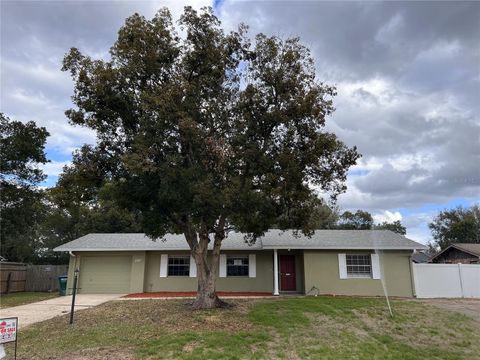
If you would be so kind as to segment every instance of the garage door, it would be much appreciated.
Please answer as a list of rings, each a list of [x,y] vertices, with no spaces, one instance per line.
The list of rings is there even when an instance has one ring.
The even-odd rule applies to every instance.
[[[79,293],[128,293],[130,289],[131,256],[94,256],[90,257],[82,257],[81,262],[79,278]]]

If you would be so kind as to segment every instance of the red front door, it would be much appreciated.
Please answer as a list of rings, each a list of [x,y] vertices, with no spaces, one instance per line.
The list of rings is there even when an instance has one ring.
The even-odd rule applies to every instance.
[[[295,255],[280,255],[280,267],[281,289],[279,290],[286,291],[296,291],[296,282],[295,259]]]

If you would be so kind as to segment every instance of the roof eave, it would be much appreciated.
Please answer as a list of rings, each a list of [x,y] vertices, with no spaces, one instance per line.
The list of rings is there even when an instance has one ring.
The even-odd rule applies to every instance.
[[[262,248],[253,248],[249,249],[243,248],[224,248],[223,251],[253,251],[272,250],[276,249],[281,250],[413,250],[419,250],[426,249],[426,247],[378,247],[307,247],[301,247],[297,246],[293,247],[285,246],[265,246]],[[59,249],[57,248],[52,251],[61,252],[68,252],[72,251],[79,252],[93,252],[122,251],[190,251],[186,248],[164,248],[160,249],[144,248],[73,248],[65,248]]]
[[[135,249],[109,248],[105,248],[101,249],[95,248],[90,249],[86,248],[77,249],[73,248],[61,249],[56,248],[52,250],[55,251],[59,252],[80,251],[131,251],[187,251],[190,249],[180,248],[156,249],[151,249],[139,248]]]
[[[361,247],[345,246],[322,247],[318,246],[263,246],[263,250],[270,250],[277,249],[282,250],[286,249],[297,250],[422,250],[428,248],[421,245],[417,247],[407,246],[383,247],[359,246]]]

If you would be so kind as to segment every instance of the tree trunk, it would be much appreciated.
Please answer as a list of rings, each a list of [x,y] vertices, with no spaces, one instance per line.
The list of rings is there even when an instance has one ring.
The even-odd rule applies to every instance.
[[[198,287],[197,288],[197,296],[192,306],[195,310],[219,308],[220,307],[228,307],[227,303],[219,299],[216,293],[216,279],[219,267],[220,249],[222,240],[225,238],[224,225],[225,222],[224,217],[220,217],[214,238],[213,248],[209,257],[208,251],[209,233],[205,226],[198,234],[198,243],[195,244],[192,240],[188,242],[194,244],[191,247],[193,256],[196,262]]]
[[[227,307],[228,305],[227,303],[219,299],[216,293],[216,273],[210,271],[206,271],[208,266],[203,259],[199,261],[196,260],[197,266],[197,279],[198,283],[197,292],[197,296],[192,306],[193,310],[200,310]],[[213,259],[210,260],[214,261]]]

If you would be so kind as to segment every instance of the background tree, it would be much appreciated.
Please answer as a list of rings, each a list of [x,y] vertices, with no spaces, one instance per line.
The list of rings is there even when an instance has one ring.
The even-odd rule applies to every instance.
[[[312,228],[317,229],[335,229],[337,225],[339,218],[339,208],[335,205],[329,205],[322,201],[320,201],[318,205],[314,209],[311,218],[313,222]]]
[[[73,154],[72,165],[65,166],[55,187],[46,190],[46,214],[40,226],[40,236],[44,245],[44,250],[37,262],[66,263],[67,259],[65,254],[53,252],[55,247],[89,233],[128,233],[143,232],[138,217],[133,213],[123,208],[119,208],[113,200],[106,194],[102,195],[102,191],[106,193],[107,188],[103,188],[104,180],[107,176],[103,171],[109,171],[110,164],[107,157],[101,157],[90,145],[85,145]]]
[[[0,223],[0,254],[11,261],[27,262],[33,259],[38,249],[43,245],[37,242],[38,236],[38,223],[43,220],[44,210],[43,195],[37,186],[46,177],[38,166],[47,162],[44,150],[46,140],[49,135],[45,128],[36,126],[32,121],[25,123],[11,120],[0,112]]]
[[[118,39],[111,49],[111,61],[94,60],[74,48],[64,57],[63,71],[69,71],[75,82],[74,102],[77,108],[65,111],[71,123],[86,126],[96,131],[98,140],[91,155],[107,159],[109,163],[97,162],[103,183],[102,189],[118,206],[138,215],[143,229],[152,238],[162,237],[167,232],[183,233],[197,265],[198,292],[193,307],[198,309],[225,305],[217,297],[215,287],[221,245],[232,229],[248,234],[245,241],[254,241],[274,224],[283,229],[298,229],[308,234],[313,230],[312,211],[317,204],[314,186],[331,193],[333,197],[344,191],[347,171],[359,157],[355,148],[348,148],[333,135],[324,130],[325,120],[334,110],[332,100],[336,89],[316,81],[314,63],[309,51],[296,38],[284,40],[259,34],[251,45],[242,26],[235,32],[225,34],[210,8],[198,13],[187,6],[179,21],[184,37],[177,36],[169,11],[162,8],[151,21],[137,14],[128,18],[118,34]]]
[[[385,221],[379,224],[375,224],[372,215],[367,211],[362,210],[358,210],[354,213],[347,211],[343,212],[339,217],[336,224],[335,228],[339,229],[352,230],[389,230],[402,235],[406,235],[406,229],[399,220],[390,223]]]
[[[381,224],[374,225],[373,229],[380,230],[389,230],[402,235],[406,235],[406,227],[402,225],[401,221],[400,220],[396,220],[396,221],[390,223],[386,222],[382,222]]]
[[[369,230],[373,228],[374,223],[372,215],[368,211],[358,210],[354,213],[347,211],[343,212],[339,219],[337,226],[338,229],[351,230]]]
[[[434,244],[442,250],[444,249],[453,243],[480,243],[480,207],[478,204],[467,208],[460,206],[454,209],[441,211],[433,220],[429,225],[434,240]]]

